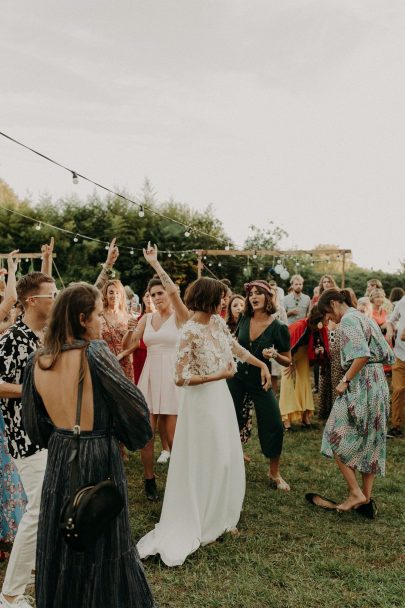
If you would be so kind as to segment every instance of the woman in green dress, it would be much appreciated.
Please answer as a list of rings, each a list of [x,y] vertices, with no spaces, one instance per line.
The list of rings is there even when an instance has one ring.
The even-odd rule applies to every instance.
[[[284,429],[282,422],[278,403],[272,390],[265,391],[261,383],[260,368],[258,374],[255,367],[244,362],[239,362],[235,376],[228,381],[228,386],[232,396],[240,430],[243,425],[243,406],[248,396],[253,402],[255,407],[260,445],[263,453],[269,460],[269,477],[278,489],[286,491],[290,489],[288,484],[281,476],[279,465],[282,450]],[[247,295],[244,312],[238,324],[237,339],[241,345],[259,359],[265,362],[270,368],[271,360],[277,361],[280,365],[287,366],[291,364],[290,341],[288,327],[273,317],[276,310],[273,300],[273,294],[270,286],[266,281],[256,280],[245,285]]]
[[[336,506],[339,511],[348,511],[370,502],[374,478],[385,474],[387,420],[389,413],[389,392],[382,364],[391,364],[395,358],[376,323],[351,307],[351,295],[347,290],[329,289],[322,294],[318,302],[318,308],[326,321],[331,320],[340,324],[341,344],[341,361],[344,374],[336,388],[337,396],[324,430],[321,451],[323,455],[334,458],[348,486],[349,496],[340,504]],[[356,477],[356,470],[363,476],[361,489]]]

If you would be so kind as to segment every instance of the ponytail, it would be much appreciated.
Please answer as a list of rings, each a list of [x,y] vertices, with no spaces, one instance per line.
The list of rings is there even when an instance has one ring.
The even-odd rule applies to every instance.
[[[340,289],[332,288],[324,291],[321,295],[317,303],[318,310],[323,316],[330,311],[330,305],[332,301],[336,301],[340,303],[344,303],[351,307],[353,306],[352,293],[347,289]]]

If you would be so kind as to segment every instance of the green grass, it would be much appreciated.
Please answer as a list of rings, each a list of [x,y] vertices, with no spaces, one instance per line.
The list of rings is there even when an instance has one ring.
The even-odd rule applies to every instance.
[[[266,480],[266,463],[259,451],[255,434],[245,450],[253,459],[247,466],[247,492],[239,527],[240,537],[225,535],[219,542],[199,550],[188,559],[183,567],[168,569],[157,558],[144,562],[147,575],[160,608],[322,608],[389,608],[405,606],[404,543],[405,494],[403,489],[405,440],[388,441],[387,477],[376,481],[374,493],[380,512],[377,520],[367,520],[354,513],[341,514],[323,511],[305,503],[304,494],[308,491],[316,491],[338,500],[345,496],[345,486],[334,464],[319,455],[321,433],[321,429],[286,435],[283,456],[283,474],[293,487],[289,494],[272,490]],[[149,504],[143,494],[142,471],[138,454],[131,455],[127,467],[130,496],[131,521],[135,540],[149,531],[159,519],[161,503]],[[158,485],[163,490],[167,469],[167,465],[157,465]],[[1,579],[4,571],[4,564],[0,572]]]

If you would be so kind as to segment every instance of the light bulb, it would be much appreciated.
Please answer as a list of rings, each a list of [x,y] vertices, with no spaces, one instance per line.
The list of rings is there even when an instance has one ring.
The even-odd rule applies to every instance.
[[[77,243],[79,240],[78,236],[76,235],[73,239],[74,243]]]
[[[142,204],[138,213],[138,215],[141,219],[142,218],[145,216],[144,208]]]
[[[76,185],[79,183],[79,179],[77,173],[73,171],[72,172],[73,183]]]
[[[169,251],[168,256],[168,257],[172,257],[172,255]]]
[[[210,261],[208,265],[210,268],[212,265],[212,264]]]
[[[221,262],[219,262],[218,265],[220,268],[222,266]]]
[[[184,236],[188,238],[190,235],[191,234],[189,229],[187,228],[184,234]]]
[[[25,262],[29,262],[29,258],[25,258]]]
[[[230,249],[229,241],[225,247],[225,250],[227,251],[231,250]]]
[[[41,223],[37,223],[35,227],[35,228],[37,231],[41,230]]]
[[[257,255],[255,250],[252,257],[254,258],[252,259],[257,259]]]
[[[105,250],[108,250],[109,248],[109,244],[108,242],[105,246]]]
[[[130,254],[130,255],[134,255],[134,251],[131,247]]]

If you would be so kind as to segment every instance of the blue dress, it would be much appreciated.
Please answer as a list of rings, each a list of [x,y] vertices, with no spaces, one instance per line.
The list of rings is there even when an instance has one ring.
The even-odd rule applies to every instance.
[[[153,608],[155,604],[137,551],[131,537],[128,507],[127,483],[118,445],[119,440],[130,450],[142,448],[152,436],[147,405],[141,392],[124,374],[118,361],[102,339],[88,342],[87,357],[93,386],[94,408],[94,430],[81,433],[79,485],[104,481],[110,473],[126,503],[124,509],[91,549],[78,553],[69,548],[62,537],[59,526],[62,507],[74,489],[70,488],[70,466],[68,462],[71,454],[72,431],[55,428],[50,421],[41,398],[35,389],[33,358],[27,364],[24,379],[22,401],[23,420],[26,431],[33,442],[48,449],[48,459],[42,492],[38,531],[36,565],[36,608],[99,608],[107,605],[111,608]],[[108,428],[112,417],[111,471],[108,470]],[[84,342],[77,342],[63,349],[83,347]]]
[[[0,550],[8,550],[14,541],[18,526],[24,512],[26,501],[26,496],[17,470],[9,453],[6,438],[4,434],[4,422],[2,414],[0,412]]]

